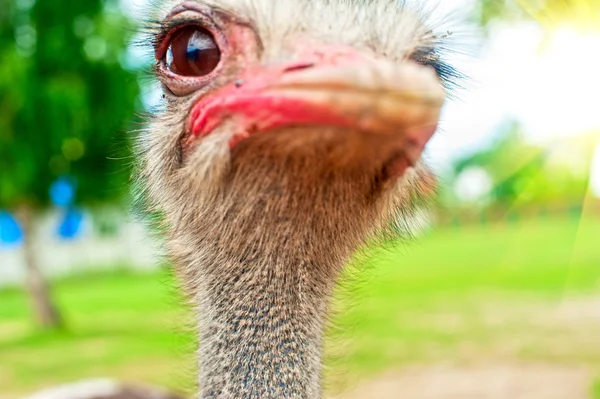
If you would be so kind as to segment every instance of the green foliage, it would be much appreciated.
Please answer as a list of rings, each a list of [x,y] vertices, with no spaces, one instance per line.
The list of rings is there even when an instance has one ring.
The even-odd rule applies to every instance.
[[[474,16],[482,26],[486,26],[492,21],[497,19],[512,20],[531,18],[535,19],[542,24],[548,27],[567,24],[573,25],[583,29],[589,29],[596,30],[600,19],[600,0],[479,0],[477,3],[477,9]]]
[[[596,379],[592,387],[592,398],[595,399],[600,399],[600,379]]]
[[[455,165],[455,176],[472,167],[482,168],[490,177],[493,183],[493,187],[489,200],[493,204],[517,206],[522,205],[552,205],[580,203],[587,190],[593,148],[585,136],[575,139],[566,139],[562,142],[557,141],[554,146],[539,146],[525,141],[517,124],[511,122],[505,131],[491,146],[461,159]]]
[[[90,0],[74,2],[65,0],[51,1],[11,0],[0,12],[0,125],[0,207],[11,208],[23,203],[38,207],[47,205],[49,185],[59,176],[69,175],[78,181],[78,202],[92,202],[116,199],[125,192],[129,172],[130,152],[126,134],[132,116],[139,89],[135,75],[122,67],[120,62],[133,30],[131,23],[112,4],[98,0]]]
[[[475,13],[475,17],[482,26],[486,26],[491,21],[497,18],[506,19],[514,19],[523,18],[526,14],[523,9],[519,6],[517,2],[510,0],[479,0],[477,4],[477,10]]]

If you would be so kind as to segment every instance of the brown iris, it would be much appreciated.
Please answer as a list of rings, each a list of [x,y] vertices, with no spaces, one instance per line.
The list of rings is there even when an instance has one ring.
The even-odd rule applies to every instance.
[[[220,62],[221,54],[218,46],[212,34],[207,30],[197,26],[188,26],[177,31],[171,38],[165,60],[166,64],[170,71],[181,76],[198,77],[207,75],[215,69]]]

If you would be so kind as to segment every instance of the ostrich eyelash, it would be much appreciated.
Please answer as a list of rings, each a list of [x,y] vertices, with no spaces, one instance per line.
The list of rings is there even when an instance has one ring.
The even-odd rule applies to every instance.
[[[152,45],[155,50],[156,56],[157,59],[161,59],[166,51],[167,41],[172,34],[178,30],[186,26],[198,26],[211,31],[213,30],[210,25],[205,24],[203,20],[198,20],[198,18],[179,18],[160,22],[155,27],[150,27],[148,31],[152,38]]]
[[[170,16],[163,20],[150,20],[145,23],[142,29],[154,49],[156,54],[162,56],[166,50],[161,47],[165,47],[165,42],[173,32],[183,27],[192,25],[201,27],[209,31],[214,32],[219,30],[217,22],[211,15],[195,10],[183,10],[180,13]]]
[[[440,34],[436,34],[430,29],[423,38],[424,42],[420,45],[415,47],[409,57],[413,61],[426,66],[433,68],[441,82],[448,92],[448,96],[451,98],[455,97],[455,91],[462,89],[462,83],[469,78],[448,62],[445,59],[445,55],[449,52],[447,46],[447,40],[454,34],[450,30]]]
[[[439,78],[447,89],[455,88],[456,80],[460,78],[464,78],[464,76],[448,63],[443,60],[439,48],[426,46],[428,47],[419,47],[415,49],[410,58],[423,65],[428,66],[434,69]]]

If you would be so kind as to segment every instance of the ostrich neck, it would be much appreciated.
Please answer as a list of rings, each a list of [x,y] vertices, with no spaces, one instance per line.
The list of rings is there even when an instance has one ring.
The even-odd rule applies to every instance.
[[[219,264],[228,270],[227,279],[207,277],[202,285],[199,312],[200,331],[199,368],[200,398],[263,398],[320,398],[321,354],[326,311],[332,287],[332,282],[317,282],[313,274],[315,266],[311,260],[285,256],[277,256],[267,260],[251,259],[232,261],[227,265]]]
[[[335,284],[344,265],[373,229],[381,208],[371,194],[372,180],[368,175],[328,174],[327,170],[311,170],[303,158],[286,160],[284,169],[265,156],[239,157],[250,164],[234,166],[229,185],[222,189],[222,194],[208,195],[202,206],[192,206],[188,212],[172,212],[171,254],[176,257],[179,275],[187,291],[194,299],[198,311],[199,347],[198,353],[200,398],[230,399],[319,398],[321,394],[321,380],[323,336],[329,303]],[[244,170],[256,171],[251,175],[235,173]]]

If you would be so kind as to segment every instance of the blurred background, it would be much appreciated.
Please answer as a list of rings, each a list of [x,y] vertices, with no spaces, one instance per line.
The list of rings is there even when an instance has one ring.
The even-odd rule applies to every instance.
[[[600,0],[446,0],[433,11],[449,35],[453,51],[446,56],[468,77],[446,106],[440,131],[425,154],[440,180],[432,205],[416,212],[411,223],[416,229],[415,241],[386,251],[372,250],[373,266],[339,293],[335,306],[341,310],[327,342],[326,386],[329,394],[345,398],[409,398],[600,398],[600,99]],[[144,0],[3,0],[0,9],[0,399],[14,398],[53,385],[89,377],[111,377],[160,385],[183,392],[193,387],[193,336],[189,328],[189,314],[176,293],[168,265],[161,262],[160,244],[132,214],[129,181],[132,164],[132,141],[145,113],[160,104],[160,93],[148,73],[148,50],[136,45]]]

